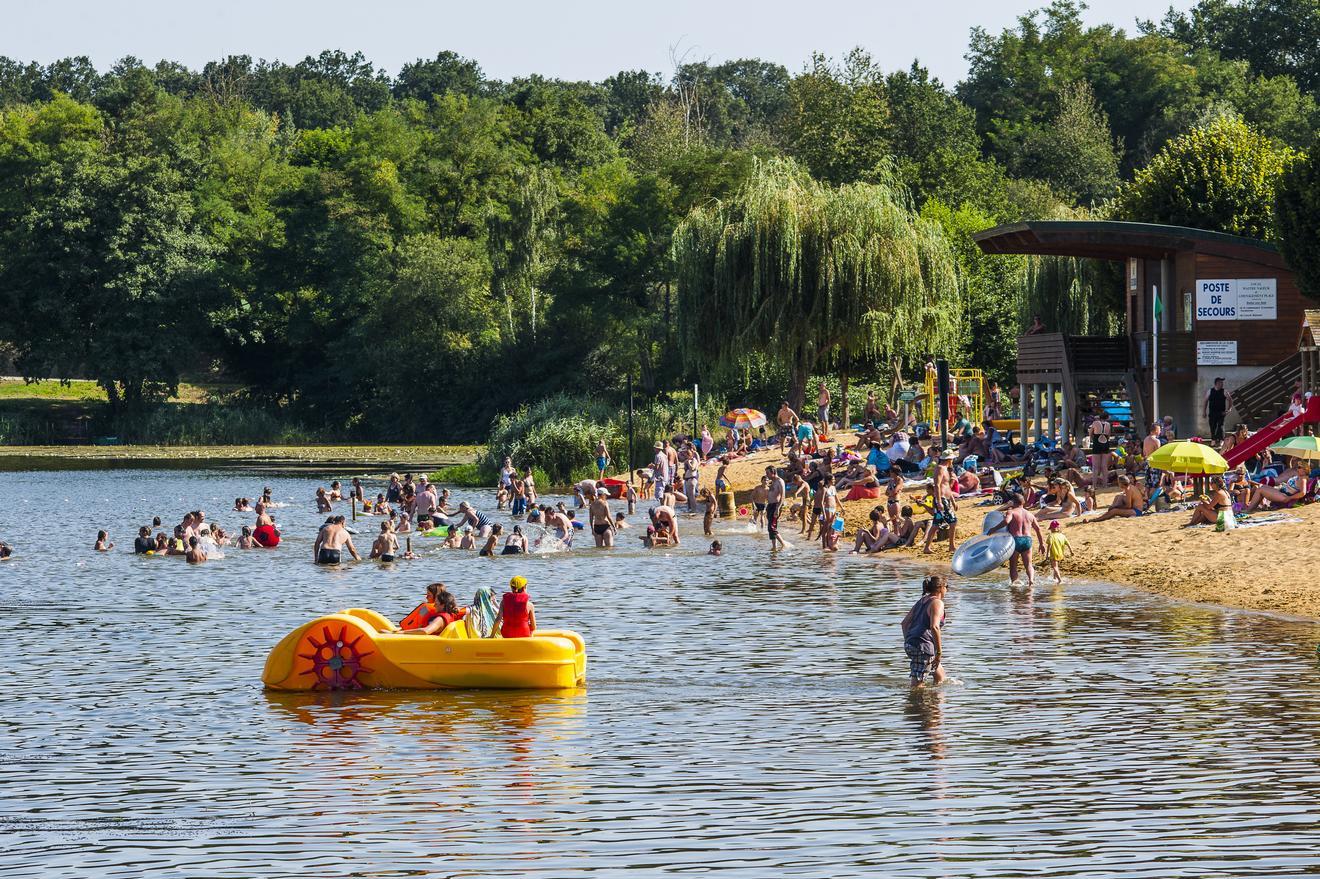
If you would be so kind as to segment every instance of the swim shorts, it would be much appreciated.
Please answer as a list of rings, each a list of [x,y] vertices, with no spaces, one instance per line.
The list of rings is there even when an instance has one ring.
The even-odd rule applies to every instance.
[[[341,561],[341,552],[338,550],[323,548],[318,553],[317,563],[323,565],[338,565]]]
[[[909,661],[911,682],[915,684],[922,683],[928,676],[932,676],[937,666],[934,661],[935,655],[905,648]]]
[[[766,510],[767,504],[765,503],[755,502],[754,507],[757,512],[762,512]]]
[[[1025,553],[1031,551],[1033,544],[1032,539],[1028,536],[1017,536],[1014,538],[1015,550],[1016,553]]]
[[[596,460],[597,469],[602,472],[606,469],[608,461],[606,457],[598,457]]]
[[[781,503],[768,503],[766,509],[766,516],[767,532],[769,537],[772,541],[778,538],[778,531],[777,529],[781,506]]]
[[[502,551],[502,555],[507,555],[522,554],[523,551],[521,546],[513,545],[506,545]]]
[[[382,562],[393,562],[397,557],[393,554],[383,554],[379,557]]]

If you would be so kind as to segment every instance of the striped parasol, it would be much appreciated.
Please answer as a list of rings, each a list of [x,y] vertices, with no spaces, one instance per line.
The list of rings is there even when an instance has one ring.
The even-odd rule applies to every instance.
[[[736,408],[728,412],[718,420],[723,427],[745,430],[762,426],[768,422],[766,416],[758,410],[747,408]]]

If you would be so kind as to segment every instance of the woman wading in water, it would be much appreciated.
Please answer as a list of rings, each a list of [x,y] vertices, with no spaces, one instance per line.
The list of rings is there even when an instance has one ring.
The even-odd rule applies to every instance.
[[[919,686],[928,679],[934,684],[942,683],[946,676],[942,666],[942,626],[945,620],[944,596],[947,590],[947,580],[941,575],[932,575],[924,579],[922,585],[923,594],[902,620],[901,627],[904,637],[904,647],[910,663],[910,679],[913,687]]]

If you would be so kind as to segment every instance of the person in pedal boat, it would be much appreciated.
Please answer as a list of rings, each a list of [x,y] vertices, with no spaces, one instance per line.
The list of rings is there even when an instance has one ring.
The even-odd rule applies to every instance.
[[[399,628],[401,633],[440,634],[451,623],[464,617],[467,610],[458,606],[456,600],[443,583],[434,583],[427,586],[427,601],[420,605],[401,622]]]
[[[526,591],[527,581],[523,576],[515,576],[510,581],[510,591],[501,595],[500,610],[495,622],[495,626],[503,638],[531,637],[536,629],[534,607]]]

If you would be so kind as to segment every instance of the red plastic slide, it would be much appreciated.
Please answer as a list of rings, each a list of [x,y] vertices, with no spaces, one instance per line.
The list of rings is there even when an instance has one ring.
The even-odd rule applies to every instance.
[[[1245,442],[1235,446],[1224,456],[1230,469],[1254,456],[1266,448],[1299,429],[1303,424],[1320,422],[1320,394],[1309,399],[1306,409],[1296,415],[1285,414],[1255,433]]]

